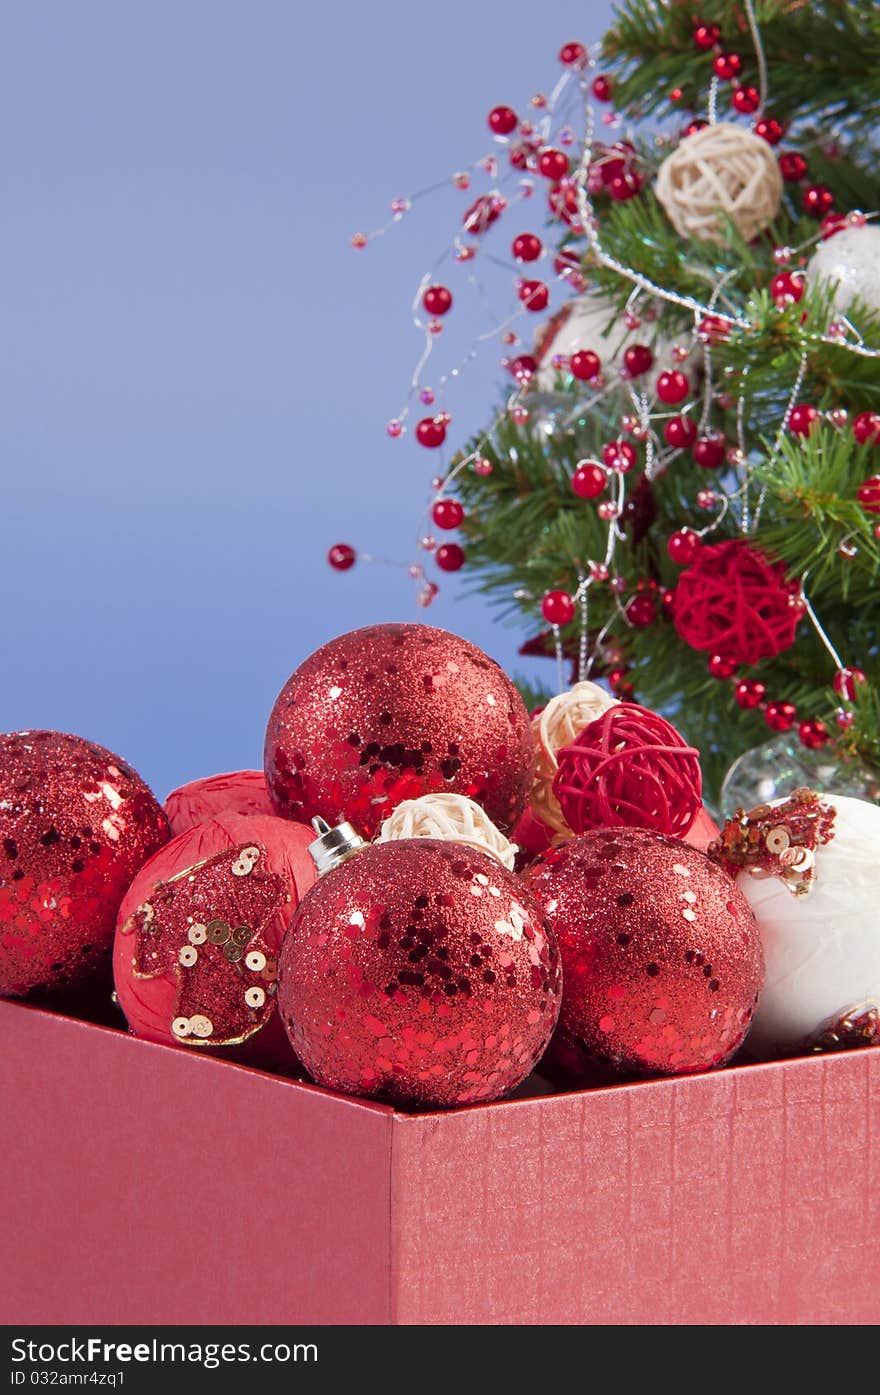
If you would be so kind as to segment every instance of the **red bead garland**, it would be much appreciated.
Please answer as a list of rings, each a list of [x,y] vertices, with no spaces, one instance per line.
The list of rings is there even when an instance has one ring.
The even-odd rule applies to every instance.
[[[669,418],[664,428],[664,439],[669,446],[678,449],[684,449],[693,446],[697,436],[697,424],[690,418],[683,415]]]
[[[866,676],[863,670],[857,667],[839,670],[834,677],[833,684],[835,691],[842,697],[851,702],[855,702],[856,687],[866,683]]]
[[[652,351],[646,344],[633,344],[626,349],[624,355],[624,364],[627,372],[631,378],[636,378],[649,371],[653,364],[654,358]]]
[[[765,118],[756,122],[753,129],[755,134],[771,145],[776,145],[783,138],[784,129],[781,123],[774,118]]]
[[[330,547],[327,554],[327,560],[331,568],[340,571],[346,571],[354,565],[356,558],[356,550],[347,543],[338,543]]]
[[[819,417],[818,409],[811,404],[803,403],[795,406],[789,415],[788,428],[792,434],[805,437],[811,433]]]
[[[437,567],[446,572],[454,572],[460,569],[465,561],[465,552],[457,543],[446,543],[438,547],[434,555]]]
[[[657,396],[665,405],[677,405],[686,399],[690,391],[690,384],[686,375],[678,370],[660,373],[655,384]]]
[[[870,411],[862,411],[853,419],[852,426],[853,435],[858,444],[866,444],[870,442],[875,445],[880,444],[880,414]]]
[[[827,186],[820,184],[808,187],[804,193],[802,202],[805,212],[816,218],[821,218],[829,212],[833,204],[833,194]]]
[[[607,75],[598,74],[592,84],[592,92],[597,101],[604,102],[610,101],[612,97],[613,86],[612,81]]]
[[[602,366],[599,356],[592,350],[580,350],[570,356],[569,363],[569,370],[576,379],[583,381],[588,381],[596,377],[600,374]]]
[[[626,617],[631,626],[638,629],[648,628],[657,619],[657,612],[656,603],[652,595],[645,593],[634,595],[625,608]]]
[[[541,151],[538,160],[538,169],[543,176],[555,182],[562,180],[569,172],[569,160],[563,151],[549,147]]]
[[[667,552],[672,561],[681,566],[687,566],[694,560],[702,545],[700,538],[696,532],[685,528],[673,533],[667,541]]]
[[[856,496],[859,503],[865,511],[874,514],[880,514],[880,474],[868,478],[857,489]]]
[[[432,417],[425,417],[418,422],[415,429],[416,440],[424,447],[431,449],[437,448],[444,443],[446,435],[446,428],[443,423]]]
[[[495,135],[509,135],[516,127],[518,123],[517,113],[507,105],[498,105],[489,112],[487,120],[490,128]]]
[[[757,708],[766,697],[766,687],[764,683],[753,679],[744,679],[737,683],[734,689],[734,698],[738,705],[747,711]]]
[[[569,827],[579,833],[592,828],[622,825],[647,828],[673,836],[684,837],[701,808],[702,783],[698,752],[687,744],[673,726],[657,714],[633,703],[612,707],[585,728],[574,742],[557,753],[558,769],[552,787]]]
[[[549,297],[549,292],[546,284],[538,280],[524,280],[519,283],[518,294],[526,309],[532,312],[540,312],[547,308]]]
[[[763,658],[774,657],[792,645],[801,611],[792,601],[792,591],[785,583],[783,564],[771,564],[760,552],[741,540],[732,540],[702,548],[691,566],[681,575],[677,590],[675,625],[680,637],[694,649],[721,655],[738,663],[754,665]]]
[[[735,89],[732,95],[732,105],[739,113],[749,115],[754,113],[760,105],[760,95],[758,89],[753,86],[744,86]]]
[[[800,302],[804,293],[804,278],[802,273],[785,271],[778,274],[771,280],[770,287],[771,297],[779,309]]]
[[[802,744],[809,749],[818,749],[825,745],[831,738],[822,720],[804,720],[798,726],[798,735]]]
[[[575,41],[564,44],[558,54],[559,61],[565,66],[576,67],[582,66],[587,56],[587,52],[583,44]]]
[[[731,52],[722,52],[715,57],[713,64],[713,69],[716,76],[723,81],[732,80],[738,76],[742,69],[742,59],[738,54]]]
[[[522,233],[515,238],[512,244],[512,254],[515,260],[522,262],[532,262],[539,258],[543,249],[543,245],[539,237],[531,233]]]
[[[720,40],[720,27],[716,24],[697,20],[694,24],[693,35],[694,43],[699,49],[709,50]]]
[[[736,660],[717,653],[710,656],[707,666],[710,675],[719,680],[727,680],[735,674],[738,664]]]
[[[779,732],[788,731],[794,724],[797,718],[797,712],[795,706],[789,702],[781,701],[768,703],[765,712],[765,720],[772,729]]]
[[[443,285],[431,285],[425,291],[423,297],[423,305],[428,314],[435,316],[443,316],[451,309],[453,298],[451,292]]]
[[[574,618],[576,611],[575,602],[569,593],[561,590],[549,591],[544,597],[541,606],[542,614],[549,624],[557,626],[563,626],[569,624]]]
[[[807,172],[808,166],[805,157],[797,151],[785,151],[779,157],[779,166],[781,175],[785,181],[795,183],[803,179]]]
[[[432,509],[432,520],[437,527],[443,530],[452,530],[458,528],[464,519],[464,508],[458,500],[450,499],[440,499],[435,502]]]
[[[721,432],[713,432],[695,441],[693,448],[693,455],[696,464],[705,469],[717,469],[723,464],[726,456],[726,439]]]
[[[581,462],[576,468],[572,478],[572,490],[578,497],[586,499],[594,499],[604,492],[607,485],[607,474],[598,464],[587,462]]]

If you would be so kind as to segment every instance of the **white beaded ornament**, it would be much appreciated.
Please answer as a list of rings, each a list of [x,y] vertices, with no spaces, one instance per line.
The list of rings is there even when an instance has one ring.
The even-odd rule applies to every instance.
[[[380,843],[412,838],[433,838],[462,843],[488,854],[509,870],[513,870],[517,848],[496,827],[482,808],[472,800],[459,794],[445,793],[427,795],[400,803],[383,823],[376,841]]]
[[[681,236],[708,242],[723,242],[727,215],[744,239],[751,240],[767,227],[779,210],[783,186],[777,160],[770,145],[765,140],[730,122],[721,122],[704,127],[685,138],[660,166],[655,185],[655,193],[675,229]]]
[[[597,719],[610,707],[616,705],[616,700],[595,682],[582,681],[550,700],[541,712],[531,721],[536,753],[531,802],[534,814],[558,835],[568,838],[572,836],[572,830],[566,822],[552,789],[552,784],[558,767],[557,752],[576,739],[589,723]]]

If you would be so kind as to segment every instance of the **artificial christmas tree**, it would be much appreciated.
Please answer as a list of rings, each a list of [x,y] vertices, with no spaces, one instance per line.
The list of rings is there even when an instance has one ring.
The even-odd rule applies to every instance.
[[[572,680],[607,679],[614,695],[635,699],[673,719],[701,754],[708,798],[717,802],[723,774],[741,754],[789,731],[807,753],[822,750],[829,781],[874,797],[880,756],[880,623],[871,599],[880,563],[880,236],[877,227],[876,128],[880,114],[880,9],[872,3],[727,0],[627,1],[597,49],[568,43],[559,54],[563,73],[551,97],[533,96],[526,120],[506,106],[489,114],[496,151],[471,167],[493,183],[471,206],[452,244],[453,257],[468,267],[511,251],[511,314],[494,326],[513,383],[489,426],[441,468],[432,450],[432,516],[438,527],[458,529],[455,565],[505,611],[540,633],[524,649],[572,660]],[[414,418],[426,401],[433,413],[410,434],[424,446],[454,445],[444,397],[455,371],[425,389],[426,363],[436,350],[438,322],[421,320],[428,344],[411,383]],[[428,537],[419,560],[423,605],[435,593]],[[522,229],[522,197],[546,211],[549,227]],[[552,314],[539,328],[534,348],[514,342],[549,301]],[[409,431],[409,403],[388,426],[396,439]],[[452,542],[433,553],[441,572]],[[461,295],[450,270],[450,305]]]

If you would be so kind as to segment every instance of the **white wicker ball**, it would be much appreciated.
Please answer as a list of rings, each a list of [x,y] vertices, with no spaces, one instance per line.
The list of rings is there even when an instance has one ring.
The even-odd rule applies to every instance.
[[[454,793],[435,793],[400,802],[382,825],[376,841],[380,843],[405,839],[430,838],[463,843],[487,854],[512,871],[517,849],[499,830],[480,806],[468,797]]]
[[[705,127],[684,138],[660,166],[655,185],[655,193],[676,231],[682,236],[702,241],[723,243],[727,217],[731,220],[744,239],[751,240],[770,224],[778,212],[782,195],[782,179],[775,154],[767,142],[744,128],[728,122],[720,122]]]
[[[531,800],[532,809],[538,818],[558,835],[569,839],[572,835],[552,788],[553,780],[558,769],[557,752],[573,742],[589,723],[597,719],[610,707],[616,705],[616,699],[597,684],[590,681],[581,681],[549,701],[541,712],[532,721],[532,729],[535,740],[535,764]]]
[[[813,284],[821,280],[835,284],[833,296],[834,306],[844,314],[856,299],[873,310],[880,312],[880,226],[873,224],[848,226],[819,244],[807,267],[807,281]]]

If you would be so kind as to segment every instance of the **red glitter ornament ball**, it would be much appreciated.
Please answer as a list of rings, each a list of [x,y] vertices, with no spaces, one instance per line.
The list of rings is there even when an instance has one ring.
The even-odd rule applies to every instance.
[[[170,838],[166,814],[140,776],[114,754],[79,737],[46,731],[0,734],[0,994],[15,996],[82,984],[106,971],[109,991],[109,959],[118,907],[129,884],[142,864]]]
[[[701,810],[702,781],[698,751],[688,745],[674,727],[658,714],[631,702],[612,706],[583,729],[574,742],[557,752],[558,767],[552,787],[567,823],[576,832],[616,825],[643,828],[683,838]]]
[[[682,639],[695,650],[717,653],[738,663],[754,665],[764,658],[775,657],[793,644],[801,609],[791,603],[792,594],[784,579],[784,564],[772,564],[758,551],[739,539],[702,547],[690,568],[682,573],[676,591],[675,627]]]
[[[273,708],[266,735],[265,765],[270,794],[279,813],[304,822],[319,814],[333,824],[347,818],[368,838],[401,800],[437,791],[464,794],[478,801],[498,826],[511,829],[525,806],[531,782],[532,744],[528,714],[515,687],[496,663],[470,642],[442,630],[418,624],[386,624],[356,630],[329,642],[303,663],[285,685]]]
[[[120,907],[114,949],[114,976],[119,1002],[133,1033],[148,1040],[212,1051],[220,1049],[252,1064],[291,1066],[289,1046],[275,1010],[278,953],[299,898],[315,883],[316,869],[307,849],[315,836],[311,828],[274,816],[219,815],[179,835],[152,857],[137,874]]]
[[[521,1083],[542,1055],[558,1017],[562,986],[556,942],[547,920],[517,877],[484,854],[466,846],[433,839],[415,839],[372,845],[324,876],[300,906],[285,939],[280,962],[279,1005],[294,1050],[316,1081],[332,1088],[422,1108],[440,1108],[498,1099]]]
[[[763,979],[764,968],[760,934],[747,900],[728,874],[696,849],[675,840],[639,829],[614,828],[585,834],[546,854],[525,873],[526,884],[546,911],[558,939],[564,974],[563,1002],[556,1042],[573,1045],[586,1060],[632,1074],[677,1074],[701,1071],[723,1065],[741,1045],[749,1026]]]
[[[190,782],[172,791],[165,800],[164,809],[169,821],[171,834],[175,836],[216,815],[226,814],[250,815],[259,814],[270,815],[274,814],[263,771],[245,770],[216,775]]]

